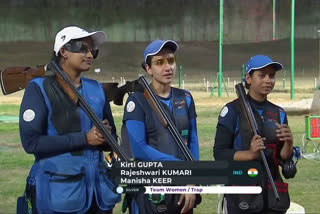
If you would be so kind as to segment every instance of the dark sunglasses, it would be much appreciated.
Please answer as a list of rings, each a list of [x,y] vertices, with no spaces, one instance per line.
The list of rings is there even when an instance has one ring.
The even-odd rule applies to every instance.
[[[71,41],[67,43],[64,46],[67,51],[75,53],[81,53],[86,54],[90,51],[93,56],[94,60],[98,55],[99,50],[95,47],[90,46],[89,44],[85,43],[82,41]]]

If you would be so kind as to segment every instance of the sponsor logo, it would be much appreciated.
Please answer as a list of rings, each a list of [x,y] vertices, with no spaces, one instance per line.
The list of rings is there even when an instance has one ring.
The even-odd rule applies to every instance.
[[[185,101],[184,100],[182,101],[177,101],[173,104],[179,109],[180,109],[184,107],[185,105]]]
[[[225,117],[227,115],[228,111],[228,107],[226,106],[221,110],[220,115],[221,117]]]
[[[239,208],[242,210],[247,210],[249,207],[248,203],[244,202],[240,202],[239,204]]]
[[[23,114],[23,120],[27,122],[31,122],[35,117],[35,112],[33,110],[29,109],[27,109]]]
[[[133,101],[129,101],[126,108],[127,112],[132,112],[135,108],[135,103]]]
[[[168,211],[167,210],[167,206],[165,205],[158,205],[157,207],[157,211],[160,213]]]

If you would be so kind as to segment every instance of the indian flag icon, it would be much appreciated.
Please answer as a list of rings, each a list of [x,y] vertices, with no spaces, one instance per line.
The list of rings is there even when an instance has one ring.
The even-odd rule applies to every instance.
[[[248,171],[248,176],[253,178],[257,176],[258,174],[258,170],[254,168],[250,168]]]

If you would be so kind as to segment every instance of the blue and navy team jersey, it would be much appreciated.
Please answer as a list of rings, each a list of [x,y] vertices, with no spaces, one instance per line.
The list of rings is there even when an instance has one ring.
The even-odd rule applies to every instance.
[[[174,160],[180,160],[174,151],[175,149],[175,143],[166,135],[171,135],[166,130],[162,137],[158,130],[163,128],[156,117],[156,120],[150,113],[152,110],[146,102],[143,93],[135,92],[127,100],[124,110],[123,122],[125,123],[127,130],[131,148],[135,159],[142,160],[167,161]],[[174,111],[173,102],[172,88],[169,95],[166,99],[158,96],[159,100],[165,105],[170,113],[171,118],[175,123],[178,117],[181,116],[187,118],[185,126],[188,127],[186,131],[188,134],[187,145],[196,160],[199,160],[199,148],[196,123],[196,115],[194,102],[191,94],[187,91],[183,90],[184,95],[186,102],[185,106],[183,101],[175,105],[179,106]],[[186,115],[180,115],[179,110],[184,114],[182,110],[186,105]],[[150,139],[155,139],[156,143],[151,144]],[[174,90],[180,90],[179,88]]]
[[[237,99],[227,104],[221,109],[220,114],[218,120],[214,145],[214,156],[216,160],[233,160],[234,154],[237,151],[247,150],[244,145],[243,139],[240,132],[240,126],[248,126],[248,125],[244,117],[241,122],[240,118],[240,104],[239,99]],[[275,123],[287,124],[287,117],[285,111],[281,107],[277,106],[270,102],[266,100],[262,102],[255,101],[249,95],[248,97],[249,101],[253,110],[259,115],[262,120],[263,128],[262,132],[267,135],[267,138],[275,138],[270,134],[274,135],[275,127]],[[247,133],[242,133],[242,135],[249,134]],[[247,130],[249,133],[250,131],[248,128]]]
[[[38,155],[43,155],[73,151],[87,147],[85,132],[67,133],[63,135],[55,136],[48,136],[47,130],[48,128],[48,110],[40,88],[36,83],[32,82],[28,84],[28,85],[25,91],[22,103],[21,102],[19,123],[20,129],[20,134],[23,147],[27,153]],[[116,139],[116,129],[112,115],[109,102],[105,102],[103,110],[103,118],[108,119],[112,130],[113,137]],[[81,86],[78,91],[83,94]],[[73,121],[64,121],[68,124]],[[101,147],[101,149],[106,149],[107,146]]]
[[[102,151],[110,148],[106,145],[100,146],[94,146],[87,144],[86,135],[94,125],[91,120],[81,107],[72,102],[52,76],[41,78],[36,78],[31,81],[26,88],[24,96],[21,104],[19,122],[21,141],[24,149],[28,153],[34,154],[35,160],[29,173],[27,180],[27,187],[36,189],[33,202],[37,205],[33,208],[39,213],[86,213],[93,203],[104,211],[113,209],[114,205],[121,200],[121,196],[113,191],[116,187],[112,180],[108,176],[107,171],[108,169]],[[110,106],[102,87],[97,81],[81,77],[81,85],[78,89],[79,92],[100,120],[108,119],[110,123],[114,137],[116,137],[114,123],[112,117]]]

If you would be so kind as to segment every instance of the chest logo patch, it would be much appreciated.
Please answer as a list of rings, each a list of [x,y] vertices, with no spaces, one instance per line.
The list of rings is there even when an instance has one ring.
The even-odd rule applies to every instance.
[[[228,111],[228,107],[226,106],[221,110],[220,115],[221,117],[225,117],[227,115]]]
[[[132,112],[135,108],[135,103],[133,101],[129,101],[126,108],[127,112]]]
[[[173,104],[179,109],[180,109],[184,107],[185,105],[185,101],[183,100],[181,101],[177,101]]]
[[[35,117],[35,112],[33,110],[29,109],[27,109],[23,114],[23,120],[27,122],[31,122]]]

